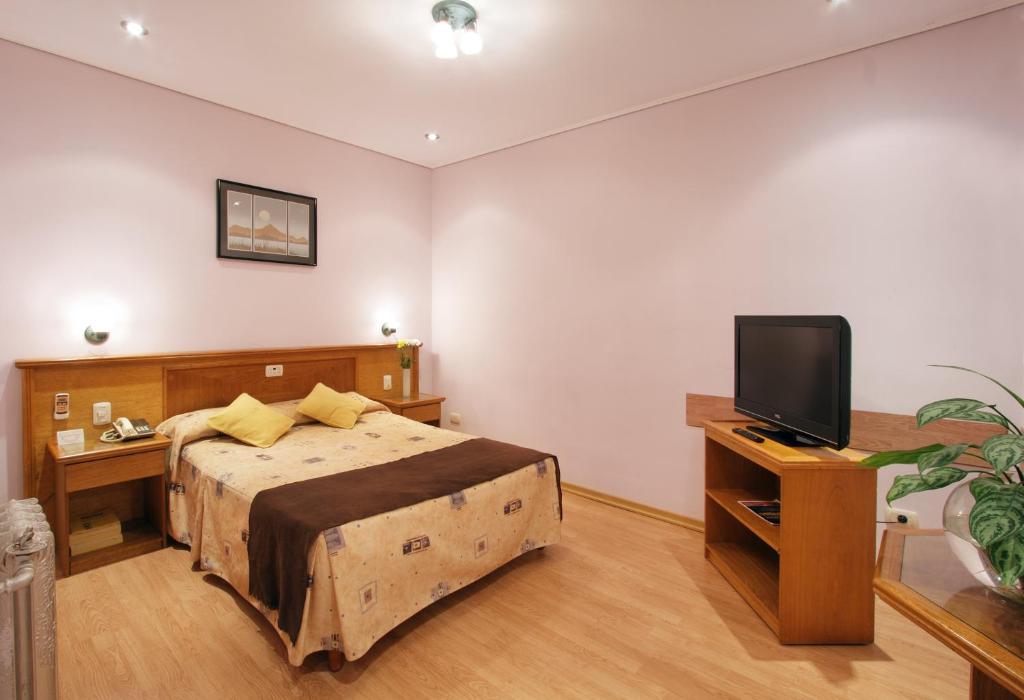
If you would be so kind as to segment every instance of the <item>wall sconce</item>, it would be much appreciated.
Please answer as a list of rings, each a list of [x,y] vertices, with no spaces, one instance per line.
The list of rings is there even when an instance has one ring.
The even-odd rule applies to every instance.
[[[96,330],[90,325],[85,329],[84,334],[85,339],[90,343],[94,345],[98,345],[107,341],[110,334],[108,330]]]
[[[388,322],[384,322],[381,328],[382,333],[385,337],[389,337],[397,332],[397,328]]]

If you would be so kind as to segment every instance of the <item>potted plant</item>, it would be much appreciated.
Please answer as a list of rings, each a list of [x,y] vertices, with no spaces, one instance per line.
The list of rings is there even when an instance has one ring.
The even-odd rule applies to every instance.
[[[402,369],[402,398],[408,398],[411,396],[411,371],[414,360],[414,349],[422,346],[422,341],[415,339],[402,339],[397,342],[397,347],[400,358],[400,365]]]
[[[928,403],[917,412],[917,426],[922,427],[940,419],[957,419],[1001,426],[1007,431],[989,438],[982,443],[934,444],[910,450],[881,452],[866,458],[861,465],[877,468],[893,464],[916,464],[919,474],[897,476],[886,497],[889,504],[911,493],[939,489],[961,482],[948,497],[943,514],[943,525],[952,550],[978,580],[1008,598],[1024,603],[1024,475],[1021,465],[1024,460],[1024,435],[1019,427],[994,404],[968,398],[953,398]],[[1023,408],[1024,399],[1001,382],[974,370],[948,365],[934,365],[978,374],[1000,386]],[[965,456],[974,457],[988,465],[975,467],[955,464]]]

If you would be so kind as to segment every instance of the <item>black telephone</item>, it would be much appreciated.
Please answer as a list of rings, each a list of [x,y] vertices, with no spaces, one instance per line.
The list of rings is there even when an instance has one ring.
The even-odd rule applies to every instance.
[[[112,425],[112,428],[106,431],[101,435],[100,440],[108,443],[134,440],[152,437],[155,435],[155,431],[144,418],[130,419],[122,417],[116,419]]]

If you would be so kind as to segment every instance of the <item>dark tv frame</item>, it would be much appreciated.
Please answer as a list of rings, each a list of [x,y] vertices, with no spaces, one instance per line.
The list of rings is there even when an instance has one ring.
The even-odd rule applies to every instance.
[[[849,444],[850,436],[851,357],[852,337],[851,327],[844,317],[836,315],[823,316],[735,316],[734,408],[738,412],[777,427],[779,431],[757,430],[765,436],[787,445],[828,445],[840,450]],[[834,329],[834,346],[833,381],[838,390],[834,393],[831,411],[834,425],[827,425],[800,416],[784,415],[775,407],[739,397],[740,369],[740,328],[744,325],[759,325],[779,327],[812,327]]]

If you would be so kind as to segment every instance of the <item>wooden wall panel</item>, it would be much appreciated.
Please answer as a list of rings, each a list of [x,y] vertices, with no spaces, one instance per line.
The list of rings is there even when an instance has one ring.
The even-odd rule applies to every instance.
[[[112,405],[112,416],[144,417],[154,425],[176,413],[205,406],[211,400],[214,406],[227,403],[244,390],[268,402],[304,396],[318,380],[342,390],[352,389],[371,397],[399,397],[402,385],[399,355],[394,344],[246,350],[62,359],[19,360],[14,364],[22,371],[23,429],[23,497],[39,496],[50,518],[53,514],[54,470],[45,458],[45,443],[59,430],[84,428],[87,440],[95,440],[108,426],[92,426],[92,403],[108,400]],[[69,420],[53,420],[53,394],[64,391],[71,393]],[[284,377],[267,379],[264,373],[265,364],[284,364]],[[416,350],[412,384],[415,392],[419,386],[419,354]],[[384,374],[392,374],[393,390],[383,391]]]
[[[851,438],[849,447],[856,449],[874,452],[898,449],[909,449],[935,443],[951,443],[966,442],[979,444],[990,437],[1005,432],[1002,428],[993,425],[953,420],[942,420],[917,429],[915,416],[854,410],[851,415]],[[700,428],[706,420],[725,421],[753,421],[753,419],[733,411],[733,398],[718,396],[687,393],[686,398],[686,425]],[[978,460],[965,458],[963,464],[979,464]]]
[[[85,372],[70,366],[50,366],[31,371],[31,388],[26,422],[23,427],[30,450],[23,456],[24,468],[23,472],[24,496],[38,496],[50,516],[55,485],[52,466],[45,459],[46,442],[58,431],[79,428],[84,430],[87,441],[96,439],[110,425],[92,426],[92,403],[107,401],[112,403],[112,417],[126,415],[133,417],[143,416],[152,421],[162,419],[162,373],[159,367],[150,365],[129,365],[131,366],[91,367]],[[54,420],[53,415],[53,397],[56,392],[70,392],[70,417],[66,420]]]

